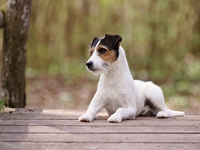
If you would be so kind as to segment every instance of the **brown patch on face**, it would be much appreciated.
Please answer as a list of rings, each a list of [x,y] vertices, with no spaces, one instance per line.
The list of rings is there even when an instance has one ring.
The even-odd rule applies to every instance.
[[[91,57],[94,51],[94,47],[92,47],[89,51]]]
[[[114,50],[109,50],[107,47],[100,45],[97,47],[97,52],[100,57],[104,60],[108,62],[113,62],[117,60],[116,51]]]

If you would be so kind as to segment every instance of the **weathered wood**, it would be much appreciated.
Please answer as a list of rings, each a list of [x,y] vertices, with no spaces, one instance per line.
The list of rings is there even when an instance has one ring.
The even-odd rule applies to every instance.
[[[156,149],[165,150],[199,150],[200,144],[194,144],[170,143],[162,144],[164,143],[64,143],[66,142],[60,143],[53,143],[45,142],[47,143],[31,142],[10,142],[8,143],[3,143],[5,144],[0,143],[0,147],[4,150],[13,150],[15,146],[16,148],[17,146],[16,150],[18,149],[21,150],[31,150],[35,150],[37,147],[37,150],[62,150],[66,149],[73,150],[93,150],[91,149],[98,150],[158,150]]]
[[[92,123],[86,123],[80,122],[76,119],[83,113],[80,112],[64,110],[37,110],[27,109],[7,110],[6,108],[6,113],[0,115],[0,150],[28,149],[30,150],[35,149],[39,150],[48,149],[60,150],[61,149],[134,149],[176,149],[174,150],[183,149],[199,149],[200,145],[200,116],[196,115],[165,119],[158,119],[154,117],[138,117],[134,120],[129,120],[118,123],[110,123],[106,121],[108,115],[101,113]]]
[[[0,27],[1,29],[4,25],[4,14],[1,10],[0,12]]]
[[[188,143],[199,144],[200,142],[200,135],[198,134],[155,134],[111,134],[81,134],[52,134],[47,134],[37,133],[33,134],[29,133],[29,134],[24,133],[18,134],[12,133],[6,134],[2,133],[1,135],[0,133],[0,141],[3,142],[49,142],[57,143],[55,142],[62,143],[62,142],[69,143],[119,143]]]
[[[36,110],[32,111],[24,110],[22,108],[22,111],[18,110],[15,112],[10,114],[8,113],[3,114],[0,116],[0,120],[3,116],[4,119],[23,120],[63,120],[68,119],[73,120],[77,120],[78,118],[83,112],[69,111],[64,111],[66,110],[61,111],[53,110]],[[200,122],[200,117],[196,115],[187,115],[183,117],[172,118],[164,119],[159,119],[155,117],[138,117],[137,116],[135,120],[148,120],[154,121],[161,120],[186,120],[195,121],[199,120]],[[102,118],[105,122],[106,120],[107,114],[103,113],[101,113],[97,115],[99,120],[100,119]],[[153,120],[151,119],[153,118]]]
[[[99,118],[90,123],[87,123],[79,122],[75,116],[74,120],[69,119],[57,120],[46,119],[44,120],[38,119],[40,120],[30,120],[32,119],[26,120],[11,120],[13,119],[0,120],[0,126],[37,126],[41,125],[56,126],[74,126],[72,125],[81,126],[102,126],[102,122],[104,125],[105,126],[116,126],[116,124],[112,124],[106,121],[106,118]],[[161,126],[159,125],[158,124],[158,120],[155,118],[151,118],[151,121],[149,121],[149,117],[147,120],[143,120],[146,118],[140,117],[135,120],[131,120],[123,121],[124,122],[117,125],[118,126],[132,127],[137,126]],[[161,124],[163,124],[166,126],[174,126],[172,127],[181,126],[200,126],[200,121],[192,120],[193,121],[189,120],[188,121],[177,119],[179,120],[168,119],[167,122],[164,118],[164,120],[159,120],[160,125]]]
[[[181,126],[181,128],[178,126],[129,126],[102,126],[97,126],[93,125],[89,126],[79,126],[75,125],[69,126],[59,126],[40,125],[36,126],[29,126],[27,130],[27,126],[14,126],[16,127],[10,126],[0,126],[0,133],[48,133],[52,134],[53,133],[62,133],[81,134],[96,134],[94,133],[100,134],[98,133],[105,134],[138,134],[136,133],[144,134],[151,133],[158,134],[162,133],[167,134],[200,134],[200,126]]]
[[[7,4],[7,10],[5,11],[4,34],[3,40],[2,63],[2,76],[1,78],[2,82],[1,97],[8,97],[8,101],[6,101],[6,105],[10,107],[24,107],[25,105],[25,100],[26,96],[25,91],[25,76],[26,56],[27,42],[28,36],[28,32],[30,16],[31,0],[9,0]]]

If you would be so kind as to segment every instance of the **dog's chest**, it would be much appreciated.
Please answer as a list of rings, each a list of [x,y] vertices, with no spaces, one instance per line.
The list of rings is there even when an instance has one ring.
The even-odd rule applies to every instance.
[[[102,75],[100,78],[99,83],[99,87],[109,91],[110,92],[114,92],[115,94],[116,90],[120,90],[124,88],[125,87],[125,83],[123,78],[116,77],[118,76],[115,74],[108,74],[106,75]]]
[[[126,93],[127,91],[125,86],[119,82],[107,81],[108,82],[104,82],[103,85],[101,85],[99,90],[102,90],[105,97],[104,102],[105,100],[105,109],[107,110],[109,114],[113,114],[118,108],[122,107],[126,108],[130,102],[128,101],[130,100],[127,96],[130,94]]]
[[[130,82],[127,81],[126,78],[120,77],[115,75],[111,76],[107,76],[101,76],[99,81],[98,88],[104,96],[105,108],[108,112],[109,114],[113,114],[117,109],[121,107],[126,108],[133,103],[131,103],[131,102],[133,98],[133,91],[131,90],[132,88]]]
[[[129,102],[127,100],[125,95],[121,94],[111,94],[107,96],[105,108],[109,114],[111,114],[115,113],[117,109],[121,107],[126,108],[128,107]]]

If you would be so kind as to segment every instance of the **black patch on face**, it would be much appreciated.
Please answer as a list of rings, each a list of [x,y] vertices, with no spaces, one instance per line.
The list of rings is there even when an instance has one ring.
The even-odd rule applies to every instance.
[[[95,37],[91,43],[90,46],[90,48],[95,47],[98,42],[99,42],[100,38]]]
[[[100,45],[106,46],[109,50],[114,50],[116,53],[116,58],[118,58],[119,54],[119,50],[118,52],[120,44],[120,43],[122,40],[122,38],[118,35],[113,35],[105,34],[105,37],[101,39],[96,37],[94,38],[90,45],[90,48],[95,47],[99,41],[100,40],[101,40],[99,44]]]
[[[101,38],[100,45],[104,45],[105,46],[110,50],[115,50],[116,52],[116,58],[118,58],[119,54],[119,50],[118,52],[120,44],[120,43],[122,40],[122,38],[118,35],[110,35],[106,34],[104,38],[102,40]]]
[[[110,35],[106,34],[104,38],[100,40],[102,41],[99,43],[105,46],[110,50],[118,50],[120,45],[120,43],[122,40],[122,38],[118,35]]]

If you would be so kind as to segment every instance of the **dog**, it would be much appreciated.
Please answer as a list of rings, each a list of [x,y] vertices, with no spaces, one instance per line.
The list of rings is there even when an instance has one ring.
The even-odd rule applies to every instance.
[[[86,113],[79,117],[79,121],[84,122],[91,122],[96,116],[96,114],[104,108],[107,112],[110,117],[106,121],[113,123],[118,123],[123,120],[130,119],[135,119],[136,116],[143,115],[154,115],[159,118],[163,118],[184,116],[185,113],[180,111],[174,111],[170,109],[166,106],[163,93],[160,87],[149,81],[134,80],[131,74],[126,57],[125,52],[121,45],[122,38],[118,35],[111,35],[107,34],[102,38],[94,38],[90,45],[90,58],[86,63],[86,67],[90,72],[96,76],[100,75],[97,90],[93,98],[90,103]]]

